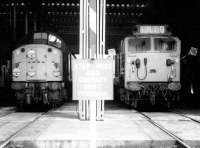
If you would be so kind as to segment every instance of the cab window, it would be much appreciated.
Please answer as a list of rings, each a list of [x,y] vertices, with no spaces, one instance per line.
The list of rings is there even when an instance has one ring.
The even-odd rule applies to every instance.
[[[149,51],[150,49],[150,38],[131,38],[133,39],[129,39],[128,42],[128,51],[131,52],[142,52]]]
[[[165,51],[163,52],[168,51],[175,51],[177,47],[177,41],[173,38],[169,37],[167,38],[155,38],[154,40],[155,46],[155,50],[158,51]]]

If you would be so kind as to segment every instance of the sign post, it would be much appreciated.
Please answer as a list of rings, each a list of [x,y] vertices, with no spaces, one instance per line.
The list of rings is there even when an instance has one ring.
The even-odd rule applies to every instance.
[[[78,59],[72,61],[72,74],[73,80],[72,78],[73,88],[73,100],[85,100],[85,101],[89,100],[90,122],[90,130],[91,144],[91,148],[96,147],[96,122],[99,109],[100,110],[104,110],[104,108],[101,102],[103,100],[112,100],[113,98],[113,60],[109,59],[105,60],[105,59],[90,60],[86,59],[84,60]]]
[[[80,0],[80,25],[79,42],[80,40],[79,47],[79,54],[81,59],[103,59],[105,54],[105,16],[106,4],[106,0]],[[80,99],[79,102],[79,118],[82,120],[89,120],[90,116],[90,101],[92,100],[84,99]],[[101,99],[103,100],[99,100],[95,102],[96,106],[96,120],[103,120],[104,110],[104,98]]]
[[[91,126],[90,124],[91,134],[91,148],[96,147],[96,120],[103,120],[104,108],[104,100],[113,98],[113,92],[112,61],[103,60],[105,53],[105,20],[106,0],[80,0],[80,25],[79,42],[80,40],[79,47],[79,54],[82,60],[76,60],[72,61],[72,69],[73,95],[73,99],[79,101],[79,118],[82,120],[90,120]]]

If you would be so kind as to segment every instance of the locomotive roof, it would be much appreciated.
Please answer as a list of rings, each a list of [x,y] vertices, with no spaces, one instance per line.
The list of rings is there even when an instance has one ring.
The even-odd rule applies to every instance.
[[[34,32],[36,33],[32,33],[27,35],[20,41],[18,43],[17,47],[28,44],[45,44],[53,46],[57,48],[58,48],[64,52],[66,52],[66,44],[64,40],[58,35],[56,33],[50,32]],[[57,40],[59,44],[60,42],[60,44],[58,47],[57,44],[53,44],[56,43]],[[53,39],[55,40],[49,41],[50,37]]]

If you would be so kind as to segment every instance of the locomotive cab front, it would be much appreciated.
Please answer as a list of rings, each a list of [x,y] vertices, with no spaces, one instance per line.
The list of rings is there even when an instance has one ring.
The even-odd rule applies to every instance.
[[[39,32],[35,33],[31,36],[31,41],[25,43],[17,48],[13,52],[12,59],[12,67],[13,71],[12,72],[13,80],[12,87],[16,92],[17,102],[20,108],[25,104],[35,104],[39,102],[43,104],[48,104],[53,105],[58,103],[61,104],[64,90],[64,78],[63,74],[65,70],[63,64],[63,57],[66,49],[66,45],[62,39],[56,35],[52,33],[43,32]]]
[[[120,55],[122,60],[120,68],[124,70],[121,75],[124,79],[124,88],[129,92],[136,92],[140,94],[140,99],[144,99],[146,96],[153,97],[153,104],[155,104],[155,100],[156,96],[161,96],[165,99],[167,99],[167,95],[171,96],[173,94],[181,89],[180,78],[180,57],[181,47],[180,40],[176,37],[175,37],[170,34],[165,32],[165,28],[163,32],[161,32],[158,30],[163,28],[154,29],[161,26],[155,26],[151,27],[147,26],[147,31],[143,29],[139,30],[145,32],[136,33],[132,36],[127,37],[123,40],[123,44],[122,46]]]

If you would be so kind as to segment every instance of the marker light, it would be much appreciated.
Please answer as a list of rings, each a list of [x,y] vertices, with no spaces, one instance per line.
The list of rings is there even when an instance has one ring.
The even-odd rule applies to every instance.
[[[30,50],[29,52],[28,50],[27,56],[32,59],[36,57],[36,55],[35,50]]]
[[[14,77],[18,77],[20,74],[20,69],[18,68],[14,68],[12,73]]]
[[[53,75],[56,77],[60,76],[61,74],[61,72],[59,71],[53,71]]]
[[[33,77],[37,74],[36,73],[35,71],[28,71],[27,74],[28,76]]]
[[[53,74],[56,78],[57,77],[61,75],[60,68],[60,63],[54,63],[54,65],[55,71],[54,69]]]

